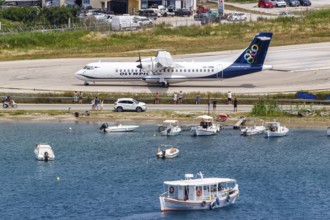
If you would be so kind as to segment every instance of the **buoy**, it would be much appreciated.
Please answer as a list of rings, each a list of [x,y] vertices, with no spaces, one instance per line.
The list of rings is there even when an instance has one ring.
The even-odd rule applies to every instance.
[[[157,134],[152,135],[155,137],[156,135]]]
[[[69,126],[69,132],[73,131],[72,130],[71,126],[70,128]]]
[[[58,175],[56,179],[58,180],[56,181],[60,181],[60,177]]]

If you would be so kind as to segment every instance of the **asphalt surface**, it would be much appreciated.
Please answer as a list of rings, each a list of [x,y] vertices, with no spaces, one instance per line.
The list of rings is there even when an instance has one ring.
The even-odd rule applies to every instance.
[[[12,61],[4,62],[0,62],[0,92],[4,92],[9,94],[17,92],[22,93],[27,92],[32,93],[66,91],[111,92],[124,92],[129,91],[135,93],[153,93],[157,91],[161,93],[172,93],[181,91],[186,92],[199,92],[203,93],[212,92],[217,92],[226,93],[230,90],[234,94],[255,94],[280,93],[293,92],[301,90],[330,90],[330,43],[318,43],[313,44],[273,47],[271,46],[266,58],[265,64],[272,65],[275,70],[261,72],[225,80],[203,81],[190,81],[177,84],[173,84],[168,88],[164,88],[156,86],[147,86],[143,81],[138,81],[134,83],[116,82],[97,83],[94,85],[84,86],[83,82],[74,77],[74,73],[90,62],[99,61],[136,61],[136,58],[99,58],[53,59]],[[191,62],[196,61],[212,61],[224,59],[235,56],[243,51],[238,50],[230,51],[214,52],[210,53],[173,56],[174,60]]]
[[[17,109],[22,110],[54,110],[75,112],[76,111],[91,111],[91,104],[22,104],[18,103]],[[175,105],[171,104],[147,104],[147,110],[163,110],[193,112],[204,112],[213,111],[212,104],[208,107],[208,105],[204,104],[197,105],[187,104],[179,104]],[[233,105],[217,104],[216,112],[224,112],[228,113],[233,112]],[[238,112],[248,112],[252,110],[253,105],[242,105],[238,104]],[[114,110],[114,104],[104,104],[103,111],[110,111]],[[325,109],[330,110],[330,106],[320,105],[313,105],[313,109]],[[285,110],[286,109],[288,110],[292,108],[292,105],[285,105],[280,107]],[[8,110],[14,110],[16,109],[10,108],[5,109]]]

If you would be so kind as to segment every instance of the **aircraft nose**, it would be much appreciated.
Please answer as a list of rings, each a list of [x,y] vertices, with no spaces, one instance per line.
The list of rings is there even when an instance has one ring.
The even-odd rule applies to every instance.
[[[81,79],[83,78],[81,74],[83,73],[83,70],[82,69],[78,71],[74,74],[76,78]]]

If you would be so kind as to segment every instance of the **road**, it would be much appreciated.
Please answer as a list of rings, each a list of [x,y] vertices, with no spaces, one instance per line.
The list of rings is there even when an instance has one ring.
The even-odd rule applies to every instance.
[[[19,104],[17,109],[22,110],[45,110],[78,111],[87,111],[91,110],[91,105],[87,104]],[[197,112],[208,112],[208,106],[205,104],[198,105],[186,104],[179,104],[175,105],[171,104],[148,104],[147,107],[148,110],[165,110],[174,111]],[[217,104],[216,112],[223,112],[228,113],[233,112],[233,105]],[[248,112],[252,110],[253,105],[238,105],[238,112]],[[313,105],[313,109],[325,109],[330,110],[330,106],[318,105]],[[109,111],[113,110],[114,104],[104,104],[104,110]],[[284,109],[289,109],[293,106],[287,105],[281,107]],[[210,111],[212,111],[212,104],[210,107]],[[15,109],[9,108],[6,110],[13,110]]]
[[[234,94],[251,94],[255,95],[262,94],[295,92],[301,90],[330,90],[330,42],[328,43],[322,43],[301,45],[270,47],[265,63],[273,66],[275,70],[261,72],[231,79],[210,81],[191,81],[172,85],[168,88],[163,88],[156,86],[147,86],[142,80],[135,83],[118,82],[114,83],[98,83],[94,85],[84,86],[82,82],[74,77],[74,73],[90,62],[99,60],[104,61],[136,61],[136,58],[99,58],[51,59],[0,62],[0,92],[11,93],[19,93],[30,92],[28,93],[76,91],[97,92],[101,93],[105,92],[109,93],[113,92],[152,93],[158,92],[163,93],[186,92],[198,92],[202,93],[215,92],[227,93],[230,90]],[[242,50],[234,50],[230,51],[213,52],[201,54],[196,54],[173,56],[175,60],[191,62],[196,61],[214,61],[235,56],[236,57]]]

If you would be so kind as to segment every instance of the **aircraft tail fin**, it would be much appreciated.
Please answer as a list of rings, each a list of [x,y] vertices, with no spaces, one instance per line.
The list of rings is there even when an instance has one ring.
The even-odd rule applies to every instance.
[[[270,32],[261,32],[256,35],[249,46],[244,51],[234,62],[236,64],[250,64],[251,66],[258,65],[263,65],[272,37],[273,34]]]

